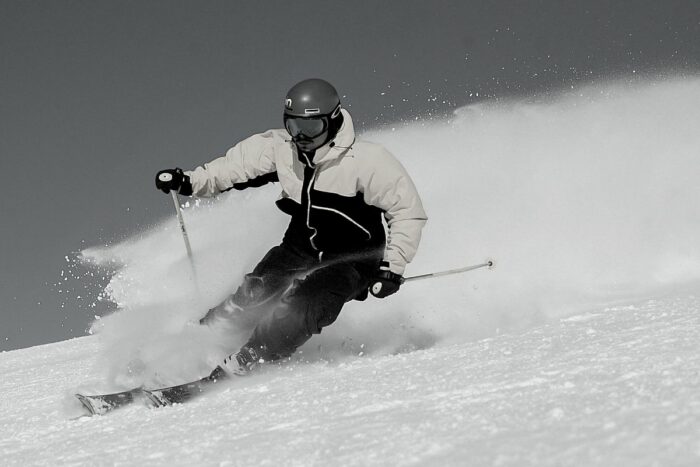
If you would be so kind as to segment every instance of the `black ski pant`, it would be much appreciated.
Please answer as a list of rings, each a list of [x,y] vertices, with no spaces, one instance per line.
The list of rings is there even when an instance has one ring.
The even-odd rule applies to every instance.
[[[284,242],[269,251],[244,281],[235,294],[208,314],[204,321],[213,314],[219,314],[235,305],[251,325],[256,324],[246,346],[253,348],[260,357],[266,360],[274,360],[289,356],[313,335],[320,333],[322,328],[331,324],[336,320],[344,304],[352,299],[365,300],[371,280],[381,260],[381,252],[377,251],[328,256],[319,261],[318,253],[304,250]]]

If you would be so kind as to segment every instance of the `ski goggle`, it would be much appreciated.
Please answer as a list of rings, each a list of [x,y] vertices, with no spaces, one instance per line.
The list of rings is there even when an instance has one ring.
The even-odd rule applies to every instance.
[[[300,136],[308,138],[314,138],[319,136],[328,130],[328,116],[318,117],[298,117],[285,115],[284,120],[285,128],[294,139]]]

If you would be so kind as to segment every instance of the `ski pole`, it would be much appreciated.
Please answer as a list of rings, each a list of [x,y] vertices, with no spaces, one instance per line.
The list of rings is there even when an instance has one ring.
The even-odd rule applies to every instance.
[[[408,277],[403,280],[406,282],[427,279],[449,275],[461,273],[478,269],[486,267],[490,268],[493,267],[493,261],[489,259],[485,262],[480,264],[468,266],[461,268],[430,273]]]
[[[180,228],[185,245],[195,285],[198,291],[198,284],[195,266],[192,251],[184,221],[180,205],[178,199],[177,194],[174,190],[170,190]],[[168,173],[163,173],[159,175],[159,179],[164,182],[168,182],[172,179],[172,175]]]
[[[193,256],[186,228],[184,222],[180,205],[178,200],[177,195],[173,189],[170,192],[172,196],[173,202],[175,206],[177,217],[180,227],[189,260],[194,272],[194,267]]]
[[[192,251],[184,221],[181,208],[175,191],[171,190],[170,192],[174,203],[180,228],[185,245],[193,277],[195,284],[198,289],[198,284],[197,277]]]

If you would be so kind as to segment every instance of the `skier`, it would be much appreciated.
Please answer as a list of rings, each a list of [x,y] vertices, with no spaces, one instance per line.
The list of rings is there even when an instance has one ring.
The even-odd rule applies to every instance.
[[[382,145],[356,140],[351,116],[341,105],[337,90],[329,83],[320,79],[307,79],[293,86],[285,96],[284,129],[272,129],[239,142],[224,155],[190,172],[177,168],[159,171],[156,177],[156,187],[166,193],[174,190],[181,195],[204,197],[230,190],[261,186],[270,182],[280,182],[282,191],[276,205],[292,218],[280,245],[273,247],[245,279],[236,292],[208,313],[200,322],[206,324],[235,317],[253,318],[252,335],[240,350],[226,358],[214,373],[244,375],[259,363],[288,357],[314,334],[335,321],[344,303],[354,299],[366,300],[369,290],[375,297],[384,298],[398,291],[406,265],[414,258],[427,217],[413,182],[401,164]]]

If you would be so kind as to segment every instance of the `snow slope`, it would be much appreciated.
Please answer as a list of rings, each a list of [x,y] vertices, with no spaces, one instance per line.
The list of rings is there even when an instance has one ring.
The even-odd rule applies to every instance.
[[[93,463],[205,464],[374,465],[694,465],[700,462],[699,330],[700,248],[700,200],[699,112],[700,78],[680,78],[628,84],[608,83],[543,98],[466,107],[448,119],[408,122],[364,136],[387,145],[408,168],[420,190],[430,218],[418,256],[407,271],[409,275],[496,259],[496,269],[408,284],[390,299],[348,303],[335,324],[310,340],[292,360],[231,384],[190,404],[157,410],[132,407],[103,418],[70,420],[77,412],[71,393],[115,390],[138,385],[168,385],[201,377],[246,339],[240,332],[217,332],[191,324],[229,294],[270,246],[278,243],[287,221],[273,206],[278,186],[226,194],[218,199],[187,204],[184,213],[193,245],[199,286],[195,287],[175,220],[169,219],[118,244],[84,250],[79,260],[112,277],[101,298],[116,304],[117,311],[96,320],[91,337],[0,354],[0,408],[0,457],[7,465]]]
[[[79,382],[91,377],[98,341],[91,337],[0,354],[0,411],[0,455],[3,465],[319,465],[630,465],[699,465],[700,454],[700,298],[682,295],[593,310],[519,333],[501,335],[469,343],[454,344],[392,355],[347,356],[330,361],[316,360],[286,364],[257,375],[222,384],[221,388],[188,404],[160,409],[133,406],[103,417],[68,420],[74,409],[67,406],[64,396]]]

